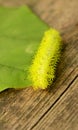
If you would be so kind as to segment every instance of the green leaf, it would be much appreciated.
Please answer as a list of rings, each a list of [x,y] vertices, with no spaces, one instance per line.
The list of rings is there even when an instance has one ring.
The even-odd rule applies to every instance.
[[[28,70],[30,66],[32,63],[33,58],[38,48],[44,32],[48,28],[46,24],[45,24],[35,15],[30,11],[28,7],[22,6],[24,7],[16,8],[8,8],[0,7],[0,91],[2,91],[8,88],[22,88],[26,87],[31,86],[31,82],[28,78]]]

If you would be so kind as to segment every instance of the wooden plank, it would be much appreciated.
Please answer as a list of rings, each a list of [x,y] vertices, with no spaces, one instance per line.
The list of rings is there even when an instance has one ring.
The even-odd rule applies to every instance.
[[[35,91],[31,88],[24,89],[24,90],[17,91],[10,89],[12,90],[7,90],[1,93],[0,94],[0,130],[29,130],[38,124],[40,120],[42,120],[44,116],[44,119],[48,111],[52,109],[59,100],[64,93],[66,93],[66,92],[72,83],[75,79],[78,73],[78,31],[77,18],[75,14],[77,14],[78,10],[77,5],[78,0],[72,0],[71,2],[71,4],[69,4],[70,1],[68,0],[68,5],[63,3],[62,12],[67,10],[67,12],[65,12],[66,16],[66,20],[64,14],[63,16],[61,12],[59,16],[58,13],[55,13],[56,11],[56,6],[57,8],[57,12],[60,8],[60,4],[59,3],[61,0],[57,2],[53,2],[56,3],[52,6],[51,2],[54,0],[48,0],[50,1],[45,0],[45,2],[40,0],[38,2],[38,3],[34,1],[34,7],[32,3],[28,3],[31,8],[43,19],[50,25],[50,24],[54,26],[59,29],[62,33],[64,47],[61,60],[58,67],[57,71],[56,78],[53,85],[52,86],[49,91],[43,91],[41,90]],[[75,16],[75,19],[72,23],[71,20],[72,13],[73,11]],[[51,10],[54,6],[54,12],[53,11],[49,11],[49,7],[51,6]],[[53,20],[54,15],[56,18],[54,23]],[[59,26],[59,24],[58,21],[58,17],[61,22]],[[68,12],[70,12],[70,17],[69,19]],[[52,19],[49,21],[47,21],[49,17],[50,18]],[[47,14],[48,11],[48,17],[45,17]],[[68,7],[69,9],[71,11],[68,11]],[[65,28],[63,25],[65,25],[66,24]],[[77,119],[77,115],[76,118],[74,119]],[[73,5],[72,2],[72,1],[73,1]],[[64,24],[62,23],[65,22]],[[64,11],[63,9],[64,7]],[[75,9],[76,7],[76,11]],[[67,20],[67,24],[66,23]]]
[[[33,127],[33,130],[64,130],[62,129],[67,130],[78,130],[78,76],[77,76],[66,92],[62,95],[58,102],[51,108],[45,116],[37,125]]]
[[[66,36],[68,36],[65,43],[65,48],[64,48],[61,61],[58,68],[57,75],[56,79],[54,83],[50,89],[48,93],[48,91],[33,91],[32,87],[24,90],[16,91],[12,90],[4,91],[4,92],[0,94],[0,129],[5,130],[5,129],[12,130],[16,130],[20,129],[21,130],[25,130],[23,129],[29,130],[43,118],[46,114],[54,105],[68,88],[72,82],[76,77],[78,73],[78,43],[77,36],[78,38],[77,25],[76,28],[74,30],[68,29],[70,30],[66,33],[70,34]],[[73,33],[74,31],[74,35]]]

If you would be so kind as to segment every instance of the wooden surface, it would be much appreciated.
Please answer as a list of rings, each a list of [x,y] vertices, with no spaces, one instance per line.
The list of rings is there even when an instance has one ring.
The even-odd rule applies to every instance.
[[[63,38],[63,48],[61,60],[58,66],[57,71],[56,78],[53,84],[49,90],[43,91],[41,90],[35,91],[31,88],[29,88],[22,90],[18,91],[10,89],[0,93],[0,130],[78,130],[78,0],[38,0],[38,3],[37,0],[22,0],[22,2],[19,1],[21,0],[13,0],[15,1],[9,0],[0,0],[0,4],[7,5],[7,6],[26,4],[43,20],[52,27],[54,27],[59,30]]]

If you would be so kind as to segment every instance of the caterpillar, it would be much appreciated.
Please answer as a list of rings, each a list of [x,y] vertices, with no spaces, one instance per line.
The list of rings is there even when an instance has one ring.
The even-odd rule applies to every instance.
[[[60,58],[62,45],[62,39],[58,31],[54,29],[49,29],[49,30],[45,32],[43,38],[37,51],[32,62],[32,64],[29,69],[29,75],[31,82],[32,80],[32,85],[35,90],[39,88],[41,89],[45,89],[52,84],[55,77],[56,67],[58,62]]]

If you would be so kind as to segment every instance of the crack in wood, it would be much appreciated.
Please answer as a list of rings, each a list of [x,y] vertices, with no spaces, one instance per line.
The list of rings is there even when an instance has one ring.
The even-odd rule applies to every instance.
[[[37,125],[43,118],[44,116],[45,118],[45,116],[55,105],[62,97],[64,94],[71,86],[78,77],[78,73],[69,84],[67,87],[59,96],[55,101],[47,110],[39,119],[30,129],[31,130],[33,130]]]

